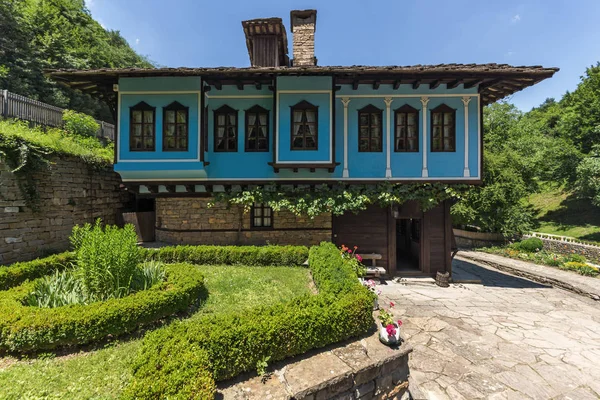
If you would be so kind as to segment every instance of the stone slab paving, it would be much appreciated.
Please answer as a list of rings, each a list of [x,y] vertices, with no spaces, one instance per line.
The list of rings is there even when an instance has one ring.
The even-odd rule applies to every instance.
[[[484,264],[455,260],[452,268],[463,270],[481,280],[481,284],[451,284],[448,289],[429,284],[406,284],[390,281],[378,286],[382,291],[379,304],[396,303],[393,313],[404,321],[401,334],[414,349],[410,357],[411,393],[415,399],[596,399],[600,398],[600,304],[592,299],[559,289],[500,272]]]
[[[456,257],[458,260],[469,261],[473,261],[486,264],[502,271],[536,281],[565,289],[575,293],[587,296],[595,300],[600,300],[600,278],[589,277],[580,275],[571,271],[566,271],[547,266],[539,265],[529,262],[509,258],[497,255],[474,251],[461,250]]]

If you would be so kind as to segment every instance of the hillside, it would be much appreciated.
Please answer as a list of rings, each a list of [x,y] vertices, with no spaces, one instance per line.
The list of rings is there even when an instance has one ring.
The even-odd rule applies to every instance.
[[[152,67],[151,63],[144,57],[136,53],[118,31],[105,30],[98,22],[93,19],[85,7],[84,0],[0,0],[0,89],[4,89],[42,101],[59,107],[72,109],[92,115],[101,120],[112,121],[113,117],[106,105],[97,100],[60,85],[44,76],[44,69],[65,68]]]

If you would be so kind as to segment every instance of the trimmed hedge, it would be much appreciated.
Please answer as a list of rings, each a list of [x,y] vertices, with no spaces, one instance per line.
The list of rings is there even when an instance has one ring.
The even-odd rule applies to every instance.
[[[174,398],[213,398],[214,393],[205,379],[205,371],[209,371],[214,380],[225,380],[246,371],[255,370],[258,362],[267,359],[271,362],[280,360],[366,333],[373,325],[372,311],[373,295],[359,283],[353,269],[343,262],[337,248],[332,243],[323,243],[310,251],[310,267],[320,294],[313,296],[304,296],[274,306],[258,308],[240,313],[211,316],[176,323],[146,335],[139,353],[133,363],[134,378],[126,390],[125,398],[137,399]],[[205,391],[194,391],[199,382],[199,376]]]
[[[167,280],[156,285],[147,290],[141,291],[119,299],[112,299],[87,305],[75,305],[53,308],[41,308],[22,305],[23,301],[33,289],[35,281],[29,282],[0,293],[0,351],[24,351],[50,349],[65,345],[84,344],[103,339],[109,335],[119,335],[132,331],[140,326],[188,309],[192,305],[207,295],[202,274],[193,265],[187,264],[166,265]]]
[[[275,265],[280,266],[295,266],[303,264],[308,258],[309,252],[307,246],[212,246],[206,245],[198,246],[183,245],[179,246],[174,246],[164,247],[157,249],[144,249],[144,258],[149,259],[158,260],[166,263],[187,262],[202,265],[224,265],[267,266]]]
[[[39,278],[52,273],[57,270],[62,270],[68,268],[70,263],[75,261],[75,254],[71,252],[65,252],[47,257],[26,262],[19,262],[6,266],[0,266],[0,290],[5,290],[18,285],[28,280]]]

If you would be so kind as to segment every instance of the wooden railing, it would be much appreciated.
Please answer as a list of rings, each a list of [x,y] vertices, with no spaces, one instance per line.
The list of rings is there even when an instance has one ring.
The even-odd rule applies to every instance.
[[[53,127],[61,127],[63,124],[63,113],[64,109],[47,104],[6,90],[0,91],[0,116],[4,118],[14,118],[28,121],[34,124]],[[97,121],[100,127],[96,135],[99,138],[113,141],[115,136],[115,125],[102,121]]]

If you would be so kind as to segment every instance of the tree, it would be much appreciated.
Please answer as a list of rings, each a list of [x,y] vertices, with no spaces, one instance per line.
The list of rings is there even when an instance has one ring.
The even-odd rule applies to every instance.
[[[577,173],[576,190],[580,197],[585,198],[589,198],[594,205],[600,207],[600,144],[592,146],[592,150],[588,156],[582,160],[577,169]]]

